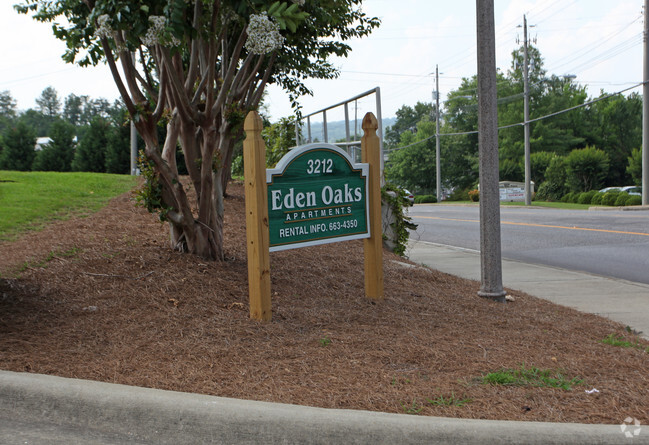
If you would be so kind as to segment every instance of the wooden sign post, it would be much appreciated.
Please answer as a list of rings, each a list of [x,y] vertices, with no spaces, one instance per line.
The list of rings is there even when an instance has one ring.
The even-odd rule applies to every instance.
[[[362,123],[364,134],[361,140],[361,150],[362,162],[368,163],[370,168],[368,193],[369,209],[369,222],[371,229],[371,237],[364,239],[364,266],[365,292],[367,297],[377,299],[383,299],[383,252],[382,243],[380,167],[381,163],[379,139],[376,133],[379,125],[373,113],[367,113],[364,117]]]
[[[244,122],[244,130],[247,136],[243,143],[246,225],[249,294],[250,304],[250,318],[268,322],[271,318],[270,271],[269,249],[268,210],[265,168],[265,144],[261,136],[261,132],[263,128],[262,120],[255,111],[249,113]]]
[[[361,142],[363,163],[355,163],[341,148],[328,144],[311,144],[294,148],[281,159],[276,168],[265,170],[265,143],[261,137],[262,123],[257,112],[250,112],[243,125],[246,135],[243,146],[245,181],[246,228],[248,259],[248,274],[251,318],[266,321],[271,319],[270,274],[269,252],[355,239],[364,239],[364,271],[366,296],[375,299],[383,299],[383,267],[380,177],[380,148],[377,132],[378,124],[373,114],[368,113],[363,120],[364,135]]]

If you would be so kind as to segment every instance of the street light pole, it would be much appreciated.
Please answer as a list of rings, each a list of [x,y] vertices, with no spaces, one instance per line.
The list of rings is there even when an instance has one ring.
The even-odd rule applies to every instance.
[[[645,0],[644,5],[644,26],[643,39],[644,43],[643,54],[643,116],[642,139],[642,205],[649,205],[649,21],[647,16],[649,13],[649,0]]]
[[[495,46],[494,0],[476,0],[477,32],[477,69],[478,91],[478,126],[480,194],[480,244],[481,266],[481,287],[477,295],[504,303],[506,294],[502,284],[501,232],[500,215],[498,139],[497,98],[497,88]]]
[[[439,121],[440,117],[439,96],[439,75],[438,66],[436,65],[436,131],[436,198],[437,202],[441,202],[441,157],[440,140]]]
[[[137,131],[135,125],[131,119],[130,126],[130,159],[131,175],[137,175]]]
[[[130,169],[131,175],[137,175],[137,158],[138,154],[137,145],[137,131],[132,117],[131,116],[130,127]],[[131,57],[133,65],[135,65],[135,53],[131,52]]]

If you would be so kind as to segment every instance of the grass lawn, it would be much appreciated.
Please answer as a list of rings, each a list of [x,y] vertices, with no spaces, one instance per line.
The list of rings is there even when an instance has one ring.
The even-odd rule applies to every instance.
[[[552,202],[536,201],[532,201],[531,207],[542,207],[562,209],[583,210],[587,210],[593,205],[587,204],[566,203],[560,202]],[[444,201],[440,203],[440,205],[459,204],[474,204],[478,206],[480,202],[466,201]],[[525,206],[525,202],[500,202],[500,206]]]
[[[0,171],[0,240],[11,240],[24,231],[37,229],[50,221],[67,219],[74,215],[86,215],[98,210],[112,198],[133,188],[137,182],[134,177],[126,175],[88,173],[77,172],[73,173]]]
[[[533,201],[531,204],[532,207],[545,207],[563,209],[582,210],[586,210],[593,205],[587,204],[568,203],[558,202],[551,202],[537,201]],[[525,202],[501,202],[501,205],[516,206],[525,206]]]

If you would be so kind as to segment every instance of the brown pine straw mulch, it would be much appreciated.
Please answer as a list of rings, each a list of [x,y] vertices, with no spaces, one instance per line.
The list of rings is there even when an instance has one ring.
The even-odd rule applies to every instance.
[[[226,261],[219,264],[169,250],[166,227],[141,208],[134,207],[131,195],[120,196],[95,215],[55,224],[0,246],[0,369],[45,374],[212,395],[331,408],[357,409],[447,417],[620,424],[628,415],[649,424],[649,353],[637,348],[622,348],[600,343],[609,333],[633,338],[623,326],[598,316],[581,313],[512,290],[513,303],[499,304],[476,296],[480,284],[424,268],[388,253],[384,256],[385,300],[376,302],[364,297],[362,242],[345,242],[270,254],[274,320],[266,324],[249,320],[245,240],[243,187],[235,183],[226,202]],[[523,366],[554,370],[585,381],[569,390],[528,386],[497,386],[479,383],[481,376],[501,368],[519,368]],[[471,399],[462,406],[444,406],[441,399]],[[585,393],[595,387],[599,393]]]

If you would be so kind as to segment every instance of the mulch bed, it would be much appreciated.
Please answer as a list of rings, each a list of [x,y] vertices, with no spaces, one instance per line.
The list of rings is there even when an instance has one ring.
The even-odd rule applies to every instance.
[[[56,223],[41,231],[27,233],[15,241],[0,244],[0,369],[62,376],[186,392],[332,408],[344,408],[447,417],[620,424],[628,415],[649,424],[649,353],[637,348],[621,348],[601,343],[609,333],[634,338],[621,325],[595,315],[585,314],[512,290],[515,301],[504,305],[476,296],[480,284],[425,268],[386,252],[384,257],[385,299],[377,302],[364,297],[362,243],[356,241],[271,253],[273,321],[267,324],[249,320],[245,239],[243,186],[232,184],[226,202],[225,240],[227,261],[213,262],[169,250],[166,226],[134,204],[132,196],[123,194],[93,216]],[[488,372],[521,366],[551,369],[584,380],[570,390],[544,387],[482,384],[479,379]],[[445,405],[443,401],[471,399],[461,406]]]

